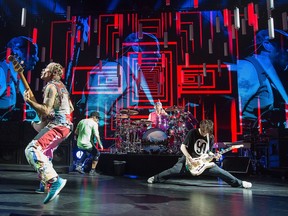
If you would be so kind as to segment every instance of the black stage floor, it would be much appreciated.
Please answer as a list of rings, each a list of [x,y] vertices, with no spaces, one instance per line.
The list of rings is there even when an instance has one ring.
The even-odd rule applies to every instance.
[[[251,181],[253,185],[252,189],[232,188],[219,180],[214,178],[203,177],[181,178],[170,179],[165,184],[146,184],[147,177],[134,177],[126,175],[120,176],[101,174],[92,177],[88,175],[82,175],[75,172],[61,173],[60,176],[68,180],[66,185],[59,195],[51,202],[45,205],[42,203],[46,195],[44,194],[37,194],[33,191],[38,187],[38,181],[34,172],[30,170],[6,170],[1,164],[0,173],[0,215],[19,215],[55,216],[64,215],[102,215],[120,216],[125,215],[147,216],[190,215],[204,216],[221,215],[246,216],[265,215],[288,215],[288,184],[287,179],[278,177],[258,175],[250,175],[242,176],[243,179]]]

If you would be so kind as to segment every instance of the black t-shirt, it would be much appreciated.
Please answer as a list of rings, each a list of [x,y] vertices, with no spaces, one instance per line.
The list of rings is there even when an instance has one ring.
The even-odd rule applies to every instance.
[[[209,143],[208,143],[206,135],[205,137],[200,134],[199,129],[193,129],[189,131],[183,143],[183,144],[187,146],[187,149],[189,153],[193,158],[196,157],[196,158],[200,156],[205,153],[208,153],[212,146],[214,141],[213,139],[209,139]]]

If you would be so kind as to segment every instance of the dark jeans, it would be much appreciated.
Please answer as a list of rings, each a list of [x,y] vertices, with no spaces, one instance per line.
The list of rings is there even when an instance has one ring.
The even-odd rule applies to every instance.
[[[225,170],[216,165],[214,166],[206,169],[203,173],[203,175],[206,175],[218,177],[224,181],[228,184],[233,187],[238,187],[242,185],[242,181],[237,178]],[[185,169],[186,169],[185,164],[186,159],[184,155],[183,155],[174,166],[154,176],[154,182],[163,182],[170,178],[171,177],[183,174]]]

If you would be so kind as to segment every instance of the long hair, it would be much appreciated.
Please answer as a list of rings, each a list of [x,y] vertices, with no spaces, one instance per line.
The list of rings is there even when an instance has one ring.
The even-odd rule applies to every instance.
[[[200,130],[204,133],[208,133],[212,135],[213,133],[214,124],[212,120],[208,120],[208,119],[206,120],[202,120],[200,123]]]

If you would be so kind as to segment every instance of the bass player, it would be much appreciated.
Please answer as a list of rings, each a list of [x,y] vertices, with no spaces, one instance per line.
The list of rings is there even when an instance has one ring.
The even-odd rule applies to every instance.
[[[47,117],[49,120],[47,125],[39,131],[39,132],[27,146],[25,150],[25,155],[29,164],[37,171],[44,185],[51,185],[48,193],[44,201],[45,204],[53,200],[65,186],[67,180],[60,177],[55,170],[50,160],[48,152],[50,152],[53,156],[53,151],[68,137],[73,129],[73,125],[71,121],[71,114],[74,109],[69,97],[69,93],[64,85],[61,81],[61,77],[63,76],[63,67],[58,63],[52,62],[47,65],[47,67],[41,71],[41,79],[47,83],[43,90],[44,92],[43,97],[43,103],[37,103],[31,96],[33,95],[30,89],[25,90],[24,95],[24,100],[42,116]]]
[[[210,120],[201,120],[199,128],[191,129],[188,133],[185,139],[180,148],[183,154],[183,155],[174,166],[151,177],[146,181],[151,184],[156,183],[161,183],[173,176],[179,175],[184,173],[187,166],[186,159],[188,163],[196,166],[199,164],[199,161],[203,155],[207,154],[211,156],[212,152],[208,151],[212,148],[214,142],[213,135],[213,131],[214,123]],[[252,184],[249,182],[240,180],[231,174],[214,163],[210,162],[206,169],[201,173],[204,175],[208,175],[218,177],[224,181],[232,187],[251,188]],[[221,155],[216,154],[214,158],[218,159]],[[202,166],[206,166],[203,163]]]

